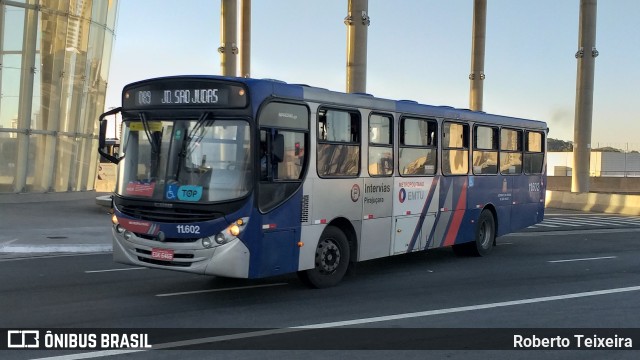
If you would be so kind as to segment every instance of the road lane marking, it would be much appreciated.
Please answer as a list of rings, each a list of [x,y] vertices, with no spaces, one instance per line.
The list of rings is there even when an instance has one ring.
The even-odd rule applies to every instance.
[[[148,269],[144,267],[131,267],[129,268],[121,268],[111,269],[99,270],[95,270],[85,271],[85,273],[98,273],[111,272],[124,271],[135,270],[139,270]]]
[[[601,213],[545,213],[544,215],[545,217],[550,216],[561,216],[565,217],[574,216],[585,216],[590,217],[594,216],[605,217],[613,217],[617,216],[613,214],[609,215]]]
[[[327,328],[349,326],[400,320],[431,316],[459,313],[471,311],[492,309],[512,306],[532,304],[606,295],[640,291],[640,286],[627,287],[550,296],[475,305],[441,309],[365,318],[342,321],[319,323],[279,329],[254,331],[250,332],[194,339],[157,344],[152,344],[152,350],[168,349],[214,343],[225,341],[259,337],[269,335],[290,333],[313,329],[323,329]],[[129,350],[110,350],[58,356],[36,359],[34,360],[77,360],[125,354],[150,350],[138,349]]]
[[[599,218],[600,220],[608,222],[617,224],[617,223],[629,225],[640,225],[640,220],[636,219],[615,218]]]
[[[550,263],[560,263],[569,262],[586,261],[597,260],[610,259],[614,259],[618,257],[616,256],[608,256],[606,257],[601,257],[587,258],[569,259],[559,260],[547,261]]]
[[[174,296],[187,295],[203,293],[218,292],[238,290],[242,290],[256,288],[270,287],[277,286],[288,285],[288,283],[275,283],[273,284],[266,284],[250,286],[240,287],[232,287],[228,288],[212,289],[192,291],[172,293],[162,294],[158,294],[154,296],[158,297],[167,297]]]
[[[52,255],[30,254],[25,253],[23,257],[0,258],[0,262],[22,261],[26,260],[49,259],[54,258],[70,257],[85,256],[101,255],[105,255],[105,253],[82,253],[68,254]]]
[[[543,224],[554,224],[564,226],[578,227],[582,225],[580,225],[576,224],[568,220],[558,219],[545,219],[543,222]]]
[[[527,232],[513,233],[502,236],[499,238],[516,237],[531,237],[546,236],[569,235],[599,234],[626,233],[631,233],[640,232],[640,228],[634,228],[631,227],[627,228],[599,229],[570,230],[544,231],[532,232],[534,231]]]
[[[560,227],[559,225],[555,225],[543,223],[539,223],[533,226],[535,226],[549,227],[556,228]]]

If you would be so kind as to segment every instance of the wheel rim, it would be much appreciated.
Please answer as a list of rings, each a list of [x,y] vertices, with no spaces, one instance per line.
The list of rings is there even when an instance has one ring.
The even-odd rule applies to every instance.
[[[330,274],[336,271],[340,264],[341,254],[340,249],[336,243],[333,239],[322,239],[318,245],[315,258],[316,266],[322,274]]]
[[[493,230],[488,221],[486,220],[480,224],[479,235],[480,240],[482,248],[489,248],[491,245],[492,234]]]

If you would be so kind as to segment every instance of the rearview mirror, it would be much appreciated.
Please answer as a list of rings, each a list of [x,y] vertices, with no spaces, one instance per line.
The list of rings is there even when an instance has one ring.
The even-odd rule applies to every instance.
[[[117,114],[121,111],[121,107],[118,107],[102,114],[99,119],[100,127],[98,151],[100,155],[112,163],[117,164],[122,160],[116,156],[110,154],[107,149],[106,139],[106,135],[108,122],[106,118],[108,116]]]

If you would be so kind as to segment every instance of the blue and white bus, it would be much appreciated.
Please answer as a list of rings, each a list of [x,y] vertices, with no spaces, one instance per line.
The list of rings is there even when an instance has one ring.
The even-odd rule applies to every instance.
[[[540,122],[452,108],[377,98],[367,94],[346,94],[319,88],[277,81],[213,76],[181,76],[150,79],[125,86],[121,107],[101,115],[100,152],[106,158],[118,164],[117,186],[113,199],[113,257],[117,263],[235,278],[258,278],[296,272],[309,285],[320,288],[336,285],[355,262],[449,246],[457,253],[481,256],[491,253],[496,237],[542,222],[544,213],[547,124]],[[118,157],[104,152],[107,115],[122,112],[122,143]]]

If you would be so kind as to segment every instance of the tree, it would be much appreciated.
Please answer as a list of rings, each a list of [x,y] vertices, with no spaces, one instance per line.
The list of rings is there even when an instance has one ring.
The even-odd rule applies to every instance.
[[[548,138],[547,141],[547,150],[551,152],[569,152],[573,151],[573,146],[572,142],[560,140],[558,139]]]

